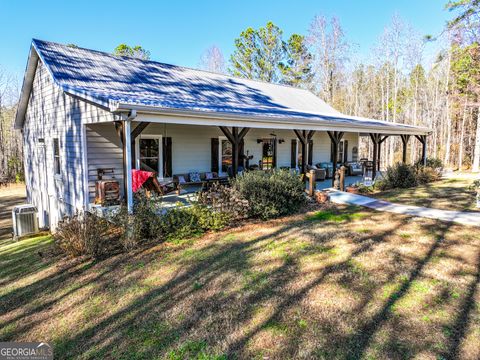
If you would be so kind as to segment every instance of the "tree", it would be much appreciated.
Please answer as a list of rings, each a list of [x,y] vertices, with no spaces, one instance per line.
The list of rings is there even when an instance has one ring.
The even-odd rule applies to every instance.
[[[225,68],[225,62],[223,54],[221,50],[217,46],[213,45],[205,50],[200,59],[199,67],[204,70],[210,71],[216,73],[224,74],[226,69]]]
[[[281,81],[281,77],[280,64],[283,60],[285,55],[285,45],[282,39],[282,30],[272,22],[268,22],[265,27],[262,27],[257,30],[250,27],[241,33],[239,38],[235,39],[235,50],[230,59],[231,66],[229,70],[232,75],[246,78],[255,79],[276,83]]]
[[[124,43],[122,43],[115,48],[113,54],[119,56],[124,56],[138,58],[144,60],[149,60],[150,58],[150,52],[139,45],[133,46],[133,47],[128,45]]]
[[[446,8],[451,11],[457,11],[457,15],[447,23],[447,29],[456,34],[456,52],[458,56],[456,63],[454,63],[453,71],[460,70],[458,74],[459,78],[460,84],[468,85],[470,95],[473,97],[477,105],[477,118],[475,126],[475,146],[473,156],[472,171],[480,171],[480,97],[479,80],[480,52],[478,48],[480,40],[480,0],[457,0],[447,2]]]
[[[313,76],[312,67],[312,56],[308,49],[306,42],[305,37],[294,33],[289,39],[286,45],[286,58],[284,62],[280,63],[280,68],[282,75],[282,83],[293,86],[302,88],[311,89]]]
[[[320,97],[334,105],[338,105],[336,102],[336,96],[337,91],[341,86],[344,67],[348,59],[348,54],[350,46],[346,40],[343,30],[338,19],[334,17],[329,20],[322,16],[317,15],[313,19],[310,25],[307,40],[313,55],[313,66],[315,91]]]

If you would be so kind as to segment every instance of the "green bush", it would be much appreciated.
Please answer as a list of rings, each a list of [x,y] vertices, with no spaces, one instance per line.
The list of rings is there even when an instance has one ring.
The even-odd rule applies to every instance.
[[[384,190],[398,188],[407,188],[416,186],[418,184],[416,172],[416,168],[414,166],[402,163],[398,163],[394,165],[389,167],[388,167],[384,176],[382,180],[377,183],[377,187],[381,190]]]
[[[427,158],[426,161],[426,165],[424,165],[422,160],[420,158],[415,164],[416,167],[425,166],[434,169],[442,169],[443,167],[443,163],[441,159],[437,158]]]
[[[232,187],[238,192],[242,198],[248,201],[249,205],[249,216],[267,219],[290,214],[297,212],[306,201],[305,192],[305,185],[299,175],[286,170],[273,170],[268,172],[258,171],[250,171],[238,176],[232,183]]]
[[[230,220],[230,216],[225,213],[215,211],[207,206],[200,204],[194,204],[191,206],[177,207],[163,211],[165,212],[160,217],[160,221],[162,225],[162,232],[167,240],[179,240],[199,235],[209,230],[217,231],[222,229],[227,226]]]
[[[112,225],[105,219],[89,213],[76,214],[71,217],[64,218],[59,224],[53,236],[55,244],[67,255],[74,257],[86,255],[96,259],[106,256],[118,247],[118,243],[115,239],[114,229]]]

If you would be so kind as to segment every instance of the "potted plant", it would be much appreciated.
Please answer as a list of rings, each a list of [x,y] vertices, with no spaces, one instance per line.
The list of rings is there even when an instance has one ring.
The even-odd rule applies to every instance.
[[[318,191],[315,193],[316,199],[316,201],[319,203],[325,203],[329,201],[329,194],[327,192],[323,191]]]

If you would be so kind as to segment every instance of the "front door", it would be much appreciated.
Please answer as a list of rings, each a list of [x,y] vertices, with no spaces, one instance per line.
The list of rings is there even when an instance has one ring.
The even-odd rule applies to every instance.
[[[263,170],[272,169],[275,165],[275,143],[274,139],[263,139],[262,146],[262,168]]]

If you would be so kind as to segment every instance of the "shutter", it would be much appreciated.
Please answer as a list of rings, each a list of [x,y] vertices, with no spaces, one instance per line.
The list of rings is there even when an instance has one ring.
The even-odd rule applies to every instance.
[[[170,137],[164,137],[163,140],[163,176],[169,178],[167,177],[172,177],[172,138]]]
[[[293,169],[297,167],[297,141],[296,139],[292,139],[291,142],[291,168],[293,168]]]
[[[334,163],[333,162],[334,148],[334,144],[332,140],[331,142],[330,155],[330,162]]]
[[[308,144],[308,165],[312,166],[313,158],[313,140],[310,140]]]
[[[274,151],[273,155],[272,164],[272,168],[276,168],[277,166],[277,153],[278,141],[276,137],[273,140]]]
[[[347,163],[348,161],[348,140],[344,140],[344,163]]]
[[[211,138],[211,171],[214,172],[219,172],[219,139],[217,138]]]

